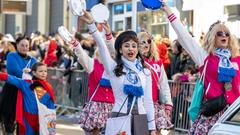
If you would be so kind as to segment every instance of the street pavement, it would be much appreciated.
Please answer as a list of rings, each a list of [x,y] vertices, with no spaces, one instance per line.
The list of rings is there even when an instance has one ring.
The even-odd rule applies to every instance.
[[[57,127],[57,135],[84,135],[84,131],[81,129],[79,124],[73,124],[72,122],[60,119],[60,121],[58,118],[56,129]],[[166,130],[162,132],[162,135],[186,135],[186,133],[182,133],[174,131],[175,130],[167,131]],[[1,131],[1,127],[0,130],[0,135],[3,135]]]
[[[57,131],[57,135],[84,135],[84,133],[82,129],[81,129],[79,124],[74,124],[71,122],[65,120],[61,120],[61,119],[57,121],[57,127],[56,125]]]
[[[71,122],[65,120],[61,120],[61,119],[57,121],[57,135],[84,135],[84,133],[82,129],[81,129],[79,124],[74,124]],[[174,131],[175,130],[167,131],[165,130],[161,132],[162,134],[163,135],[186,135],[186,133],[182,133]]]

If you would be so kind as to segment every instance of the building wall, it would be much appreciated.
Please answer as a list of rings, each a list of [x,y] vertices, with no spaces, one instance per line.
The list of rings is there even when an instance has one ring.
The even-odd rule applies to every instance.
[[[39,0],[33,0],[32,1],[32,13],[29,17],[29,15],[26,15],[26,26],[25,24],[26,30],[26,34],[29,35],[33,32],[37,31],[38,29],[38,18],[39,20],[38,15],[39,17],[38,10],[39,12],[38,8],[39,9],[38,3],[39,5]],[[43,0],[40,0],[41,1]]]
[[[240,20],[230,21],[228,21],[228,15],[226,14],[224,14],[224,7],[228,5],[235,5],[240,4],[240,1],[238,0],[210,0],[212,1],[207,0],[203,0],[201,1],[196,1],[193,6],[194,12],[193,18],[194,22],[193,28],[194,30],[194,35],[198,37],[199,37],[202,32],[206,33],[208,30],[211,24],[212,24],[218,20],[224,21],[227,24],[231,31],[234,31],[233,35],[234,34],[238,35],[240,39],[240,30],[237,29],[240,28]],[[236,24],[237,26],[237,27],[235,26]]]
[[[14,29],[15,27],[15,33],[25,33],[26,31],[26,16],[24,15],[17,14],[19,15],[15,15],[15,24]],[[14,33],[13,35],[15,35]]]
[[[4,28],[5,24],[4,19],[5,21],[5,16],[2,14],[0,14],[0,33],[4,33]]]
[[[5,27],[5,33],[9,33],[13,35],[15,35],[15,15],[5,15],[5,24],[4,29]]]
[[[44,33],[48,34],[49,32],[49,16],[50,0],[38,0],[38,29],[41,33],[46,34]]]
[[[49,27],[49,31],[50,33],[54,33],[56,32],[58,27],[62,25],[64,25],[64,0],[51,0],[50,3],[50,16],[49,20],[50,20],[49,24],[50,22]]]

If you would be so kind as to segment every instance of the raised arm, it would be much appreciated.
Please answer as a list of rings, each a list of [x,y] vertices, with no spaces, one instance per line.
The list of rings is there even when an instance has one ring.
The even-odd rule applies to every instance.
[[[113,37],[109,23],[106,21],[104,22],[106,23],[102,23],[102,26],[103,28],[106,32],[106,44],[109,51],[111,55],[111,56],[115,56],[115,47],[114,49],[115,38]]]
[[[178,37],[178,39],[183,48],[188,52],[194,61],[198,66],[202,66],[204,63],[204,61],[208,54],[207,53],[201,46],[201,45],[196,42],[196,41],[189,33],[184,27],[179,18],[177,18],[170,8],[171,7],[167,6],[165,2],[163,2],[163,6],[161,9],[166,13],[171,24]]]
[[[94,67],[94,59],[89,56],[83,49],[80,43],[75,39],[71,42],[70,42],[74,47],[74,51],[76,56],[78,57],[78,61],[84,68],[88,73],[91,73],[93,71]],[[76,44],[73,44],[74,43]]]
[[[75,39],[68,31],[64,26],[62,26],[58,28],[59,35],[60,35],[65,42],[71,44],[73,47],[75,55],[78,57],[78,61],[84,68],[88,73],[92,72],[94,67],[94,59],[88,56],[88,55],[83,49],[81,45],[78,40]]]
[[[111,57],[109,52],[104,41],[104,40],[101,35],[97,29],[96,25],[95,25],[91,16],[89,12],[85,11],[84,12],[84,16],[78,17],[82,20],[88,24],[88,26],[89,30],[97,44],[99,48],[99,51],[102,62],[104,66],[105,70],[109,75],[113,73],[114,72],[112,72],[115,66],[116,65],[114,61]]]

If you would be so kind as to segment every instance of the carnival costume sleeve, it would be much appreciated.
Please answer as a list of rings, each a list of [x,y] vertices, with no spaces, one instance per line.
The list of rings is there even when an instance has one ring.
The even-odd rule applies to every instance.
[[[78,61],[84,68],[88,73],[91,73],[93,71],[94,67],[94,59],[88,56],[88,55],[83,49],[80,43],[78,43],[78,45],[74,47],[74,51],[76,56],[78,57]]]
[[[114,60],[112,59],[105,43],[98,30],[97,29],[95,24],[93,23],[89,25],[88,26],[88,27],[90,31],[91,34],[92,32],[92,35],[96,42],[99,47],[100,57],[104,66],[104,68],[107,74],[111,75],[112,74],[114,73],[112,72],[116,64]]]
[[[205,58],[208,56],[207,52],[201,47],[199,43],[194,39],[183,25],[179,19],[173,13],[169,15],[168,18],[171,23],[172,26],[178,37],[178,40],[184,49],[187,51],[194,61],[199,67],[203,65],[204,63]]]

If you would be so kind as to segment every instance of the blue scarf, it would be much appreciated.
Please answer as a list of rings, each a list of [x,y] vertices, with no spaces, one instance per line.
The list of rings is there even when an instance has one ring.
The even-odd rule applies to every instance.
[[[138,97],[142,96],[144,94],[140,79],[138,75],[138,73],[142,71],[143,69],[143,67],[140,61],[141,60],[136,59],[133,63],[122,56],[121,58],[124,64],[125,70],[126,68],[126,73],[124,81],[124,85],[123,90],[126,95],[132,95]]]
[[[221,82],[231,82],[233,77],[236,76],[236,72],[230,60],[231,54],[229,50],[228,49],[224,49],[219,48],[215,49],[215,53],[220,59],[218,67],[218,80]]]
[[[106,74],[105,70],[102,75],[102,77],[99,82],[99,85],[104,87],[108,87],[111,88],[111,84],[109,78],[110,77]]]

